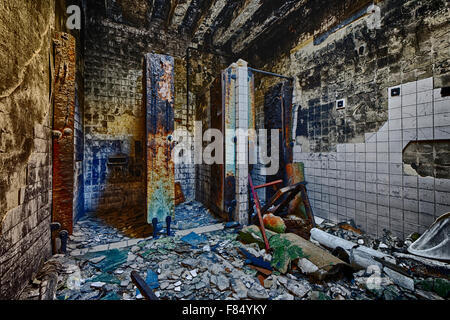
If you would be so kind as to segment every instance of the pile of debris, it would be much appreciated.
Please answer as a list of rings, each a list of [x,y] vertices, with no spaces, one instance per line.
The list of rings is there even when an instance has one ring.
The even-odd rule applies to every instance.
[[[267,252],[260,228],[256,226],[226,228],[206,233],[185,231],[172,237],[146,238],[129,247],[109,246],[109,250],[99,251],[92,250],[87,252],[73,250],[70,245],[68,255],[55,255],[20,298],[26,299],[93,300],[132,300],[145,298],[132,281],[131,272],[139,274],[159,299],[219,300],[240,300],[244,299],[303,300],[448,299],[450,290],[449,263],[429,259],[410,254],[407,250],[409,240],[403,242],[387,233],[378,240],[357,229],[352,221],[336,224],[324,221],[309,230],[310,239],[305,239],[294,233],[281,233],[265,230],[271,251]],[[277,230],[286,232],[291,229],[280,227],[279,220],[275,225]],[[200,205],[190,204],[195,214]]]

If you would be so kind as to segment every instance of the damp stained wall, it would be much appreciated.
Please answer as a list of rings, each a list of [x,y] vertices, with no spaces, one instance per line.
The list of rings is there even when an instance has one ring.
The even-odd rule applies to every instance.
[[[86,89],[84,122],[85,126],[84,157],[85,211],[121,210],[125,209],[145,211],[145,116],[142,80],[144,55],[153,52],[165,53],[175,57],[175,126],[187,126],[187,116],[184,110],[185,103],[185,64],[182,58],[185,54],[187,42],[173,32],[162,30],[160,25],[148,25],[145,17],[148,7],[132,6],[126,1],[110,2],[95,1],[88,4],[87,11],[89,32],[86,38],[86,76],[85,83]],[[184,167],[177,171],[187,183],[193,182],[189,169]],[[122,156],[126,158],[126,164],[119,166],[108,165],[109,160]],[[190,191],[185,185],[184,191]]]

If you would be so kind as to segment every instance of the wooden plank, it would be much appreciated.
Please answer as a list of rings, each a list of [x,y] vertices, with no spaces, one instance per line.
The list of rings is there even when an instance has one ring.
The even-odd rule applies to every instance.
[[[287,179],[289,185],[298,184],[296,183],[304,182],[304,163],[289,163],[285,166]],[[305,218],[309,218],[308,217],[304,203],[301,194],[297,194],[294,199],[290,202],[288,210],[288,214],[293,215],[300,216]]]
[[[131,274],[131,278],[133,282],[139,290],[144,297],[148,300],[159,300],[158,298],[153,291],[147,284],[144,279],[140,277],[138,273],[136,271],[132,271]]]
[[[266,276],[270,276],[272,273],[272,271],[267,269],[252,265],[248,265],[250,268],[256,270]]]

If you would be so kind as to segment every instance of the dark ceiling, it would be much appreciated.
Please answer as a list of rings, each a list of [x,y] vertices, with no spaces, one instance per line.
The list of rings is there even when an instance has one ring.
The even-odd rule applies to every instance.
[[[268,57],[274,52],[292,45],[300,33],[313,33],[326,18],[342,19],[371,2],[367,0],[219,0],[89,0],[88,5],[88,11],[92,15],[106,15],[109,19],[132,26],[149,28],[154,27],[187,38],[201,47],[220,51],[238,56],[248,57],[256,54],[260,55],[262,49]]]

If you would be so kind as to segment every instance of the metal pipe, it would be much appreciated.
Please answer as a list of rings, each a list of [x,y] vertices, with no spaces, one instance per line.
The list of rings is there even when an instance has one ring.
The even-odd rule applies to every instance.
[[[270,72],[257,69],[256,69],[249,67],[248,69],[254,72],[261,73],[266,75],[278,77],[287,79],[291,81],[294,81],[294,79],[295,78],[282,75],[275,73]]]
[[[131,277],[132,281],[139,290],[142,295],[143,296],[148,300],[159,300],[158,298],[153,291],[147,284],[139,275],[136,271],[132,271],[131,273]]]
[[[256,186],[254,186],[255,191],[257,189],[264,188],[276,185],[284,182],[282,181],[284,180],[278,180],[264,184]]]

